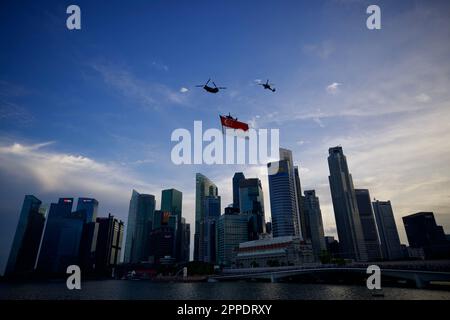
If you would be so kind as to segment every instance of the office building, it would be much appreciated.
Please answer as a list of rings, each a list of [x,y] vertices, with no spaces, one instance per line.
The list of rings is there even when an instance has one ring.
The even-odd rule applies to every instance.
[[[265,227],[264,200],[263,192],[261,182],[258,178],[253,178],[251,179],[247,179],[241,180],[239,187],[240,211],[241,214],[245,214],[249,216],[249,240],[257,240],[260,236],[266,232]]]
[[[83,198],[78,198],[78,201],[76,211],[80,211],[85,210],[86,212],[86,222],[95,222],[97,217],[98,208],[98,204],[99,204],[97,200],[92,198],[85,198],[81,197]]]
[[[426,259],[437,259],[450,258],[450,244],[447,239],[443,227],[437,224],[433,212],[419,212],[414,214],[402,217],[409,244],[411,248],[422,248]]]
[[[225,214],[219,217],[217,224],[217,263],[222,266],[227,267],[231,267],[239,244],[248,241],[248,216],[239,214]]]
[[[205,215],[204,210],[204,198],[208,196],[218,196],[218,190],[215,184],[209,179],[205,176],[200,173],[196,173],[196,189],[195,212],[195,222],[194,245],[194,261],[200,261],[200,258],[203,257],[203,243],[201,238],[201,234],[202,224],[204,220]]]
[[[119,263],[122,250],[122,246],[124,229],[124,223],[116,218],[112,215],[108,213],[108,217],[101,217],[96,219],[98,227],[97,243],[95,253],[95,271],[97,275],[114,276],[114,270]]]
[[[268,164],[269,194],[270,198],[272,221],[272,231],[273,237],[290,236],[294,236],[298,235],[298,223],[297,198],[293,181],[290,174],[291,170],[289,161],[286,160],[282,160],[277,162],[272,162]]]
[[[135,190],[133,190],[130,202],[128,218],[126,241],[125,245],[124,260],[125,263],[137,263],[147,261],[149,257],[149,236],[153,226],[153,217],[155,209],[155,198],[153,195],[145,194],[140,194]]]
[[[35,265],[39,249],[39,247],[45,223],[45,207],[42,211],[41,201],[32,195],[26,195],[24,199],[18,222],[5,272],[6,276],[27,274],[33,272]]]
[[[299,173],[299,168],[298,166],[294,166],[294,172],[295,184],[296,188],[297,200],[299,219],[300,229],[302,236],[304,240],[309,239],[307,234],[309,227],[307,224],[307,220],[304,206],[304,202],[305,200],[303,194],[302,196],[302,191],[300,178]]]
[[[378,261],[382,259],[381,247],[376,225],[374,215],[372,208],[371,200],[369,190],[365,189],[355,189],[355,194],[357,202],[359,217],[360,215],[361,224],[369,261]]]
[[[58,203],[52,203],[50,207],[41,246],[38,260],[37,269],[40,273],[47,274],[64,274],[68,265],[79,265],[80,261],[79,257],[80,251],[80,246],[83,233],[83,229],[86,219],[86,210],[72,212],[73,198],[60,198]]]
[[[220,196],[206,196],[204,199],[204,217],[201,223],[201,232],[200,236],[202,245],[202,250],[201,248],[202,255],[200,258],[201,261],[211,263],[216,263],[216,234],[217,220],[219,219],[221,210],[221,200]]]
[[[309,239],[311,240],[313,252],[316,259],[319,258],[322,253],[326,248],[324,233],[322,216],[321,212],[319,199],[316,195],[314,190],[305,190],[304,195],[304,204],[305,223],[307,220],[307,228],[305,228],[305,238]]]
[[[381,201],[377,200],[372,203],[375,216],[381,248],[382,256],[383,260],[398,260],[404,257],[402,250],[398,232],[392,208],[390,201]]]
[[[343,258],[359,261],[367,261],[368,259],[362,228],[357,205],[352,177],[349,171],[346,158],[341,146],[329,148],[328,164],[330,173],[329,181],[339,241],[341,252]]]
[[[314,257],[312,248],[310,244],[306,244],[297,237],[286,236],[284,237],[270,238],[270,237],[252,241],[240,243],[236,251],[235,260],[234,265],[238,268],[276,267],[283,266],[289,266],[310,264],[314,262]]]
[[[233,208],[237,208],[238,209],[240,208],[239,193],[239,186],[241,182],[241,181],[245,180],[245,177],[243,173],[242,172],[239,172],[235,173],[232,180],[233,190],[233,205],[232,203]]]

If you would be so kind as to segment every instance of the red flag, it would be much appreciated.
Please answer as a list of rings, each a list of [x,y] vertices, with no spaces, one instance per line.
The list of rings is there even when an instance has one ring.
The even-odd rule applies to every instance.
[[[241,122],[236,119],[235,119],[230,116],[224,116],[220,115],[221,123],[223,127],[230,129],[240,129],[238,130],[248,131],[249,127],[247,123]]]

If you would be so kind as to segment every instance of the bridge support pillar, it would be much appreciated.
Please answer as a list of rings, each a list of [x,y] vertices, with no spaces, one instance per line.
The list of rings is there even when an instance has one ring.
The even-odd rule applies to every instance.
[[[421,278],[420,275],[416,274],[414,276],[415,283],[417,288],[420,289],[425,287],[425,283],[424,282]]]
[[[273,273],[272,273],[270,277],[271,283],[276,283],[277,281],[277,279]]]

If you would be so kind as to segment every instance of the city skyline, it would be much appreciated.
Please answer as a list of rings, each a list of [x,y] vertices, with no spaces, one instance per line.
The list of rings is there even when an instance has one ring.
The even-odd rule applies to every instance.
[[[281,144],[291,149],[299,165],[303,190],[315,189],[320,201],[326,235],[336,235],[334,217],[328,183],[327,148],[340,144],[345,148],[355,187],[369,189],[372,197],[385,201],[391,201],[402,243],[407,243],[400,217],[420,211],[433,211],[439,224],[450,229],[449,165],[449,67],[446,61],[450,53],[449,22],[444,13],[450,10],[447,2],[431,1],[427,5],[413,2],[395,3],[380,2],[383,12],[383,29],[374,35],[365,30],[365,2],[322,1],[310,8],[292,2],[282,5],[267,3],[258,13],[251,10],[255,3],[240,3],[227,7],[221,3],[209,4],[233,23],[213,13],[197,15],[186,3],[172,8],[173,17],[157,5],[134,4],[125,9],[113,4],[107,14],[96,4],[82,3],[82,11],[86,13],[85,27],[80,34],[68,34],[57,26],[64,24],[65,7],[34,4],[22,12],[13,2],[4,9],[15,14],[1,19],[0,34],[11,46],[2,52],[0,86],[0,193],[1,213],[0,272],[5,266],[24,194],[34,194],[46,204],[60,197],[93,197],[100,202],[98,216],[105,216],[110,212],[126,222],[131,189],[154,195],[159,204],[161,189],[174,188],[183,192],[183,212],[193,230],[195,206],[194,172],[202,172],[218,185],[222,199],[222,208],[232,203],[231,178],[234,172],[241,171],[247,176],[261,179],[264,194],[266,221],[271,217],[266,167],[220,166],[175,166],[170,163],[170,132],[177,127],[191,128],[194,120],[203,120],[209,127],[218,127],[217,114],[232,112],[255,127],[281,128]],[[195,90],[194,86],[212,74],[230,88],[222,95],[211,97]],[[277,92],[269,96],[258,91],[253,81],[266,77],[276,82]],[[139,41],[126,38],[134,30],[149,30]],[[205,53],[221,61],[222,67],[202,61]],[[186,43],[182,59],[176,48],[178,43]],[[215,31],[223,29],[222,42],[215,42]],[[10,30],[17,30],[24,42],[15,41]],[[187,30],[174,23],[174,17],[183,17],[180,22]],[[26,53],[30,51],[23,43],[33,45],[33,56]],[[165,28],[164,37],[153,31]],[[261,32],[260,25],[267,26],[268,33]],[[168,43],[167,49],[159,48],[159,43]],[[247,51],[249,39],[255,42]],[[193,15],[189,18],[184,16],[185,11]],[[115,34],[114,40],[104,35]]]

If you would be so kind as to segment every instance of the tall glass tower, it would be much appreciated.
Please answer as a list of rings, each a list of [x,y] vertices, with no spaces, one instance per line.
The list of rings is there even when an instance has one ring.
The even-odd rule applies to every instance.
[[[38,252],[45,221],[45,213],[40,210],[41,206],[41,201],[32,195],[26,195],[24,199],[15,234],[8,261],[5,273],[5,275],[29,273],[28,272],[33,272]]]
[[[305,190],[304,195],[304,206],[307,224],[307,234],[304,236],[310,239],[312,244],[314,254],[317,259],[323,251],[326,250],[326,246],[324,234],[323,223],[319,199],[316,195],[315,190]]]
[[[241,172],[236,172],[233,177],[232,181],[233,189],[233,208],[235,208],[239,209],[240,207],[239,190],[239,186],[241,182],[241,181],[245,180],[245,177],[243,173]]]
[[[218,196],[218,189],[216,185],[209,179],[201,173],[196,173],[196,189],[195,212],[195,222],[194,245],[194,261],[199,261],[203,255],[202,248],[204,247],[202,242],[201,235],[202,223],[204,222],[205,214],[205,204],[204,206],[205,197],[210,196]]]
[[[242,181],[239,186],[240,200],[240,213],[249,215],[249,240],[257,240],[261,234],[265,233],[264,199],[262,187],[260,179],[256,178],[246,179]]]
[[[380,243],[376,226],[374,215],[370,198],[370,194],[368,189],[355,189],[355,192],[361,223],[369,261],[378,261],[382,258],[381,254],[381,250]]]
[[[372,203],[374,212],[378,229],[378,232],[380,240],[382,256],[383,260],[397,260],[402,258],[403,256],[401,245],[391,203],[390,201],[381,201],[377,200]]]
[[[368,259],[357,203],[355,193],[352,177],[348,169],[346,158],[341,147],[337,146],[329,149],[328,163],[330,172],[329,181],[338,234],[340,246],[341,254],[344,258],[351,259],[358,261],[367,261]]]
[[[273,237],[290,236],[298,236],[298,213],[296,204],[297,200],[294,184],[291,178],[291,167],[288,160],[280,160],[282,161],[268,163],[268,169],[269,173],[268,177],[269,183],[269,190],[272,219],[272,231]],[[272,170],[274,166],[276,169]]]
[[[77,211],[86,210],[86,222],[95,222],[97,217],[98,206],[99,204],[97,200],[92,198],[78,198],[77,209]]]
[[[140,194],[135,190],[133,190],[129,208],[127,231],[124,258],[124,263],[137,263],[143,261],[147,261],[149,256],[149,238],[153,220],[155,208],[155,199],[154,195],[146,194]]]

